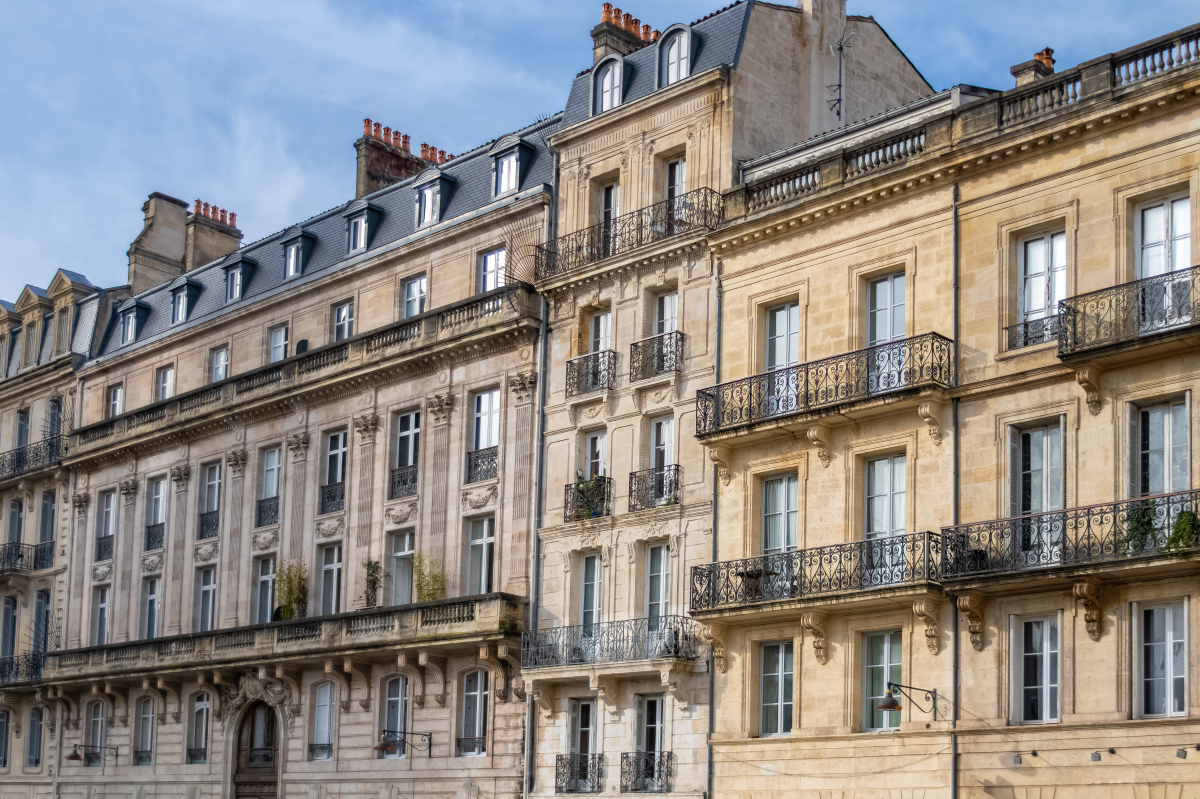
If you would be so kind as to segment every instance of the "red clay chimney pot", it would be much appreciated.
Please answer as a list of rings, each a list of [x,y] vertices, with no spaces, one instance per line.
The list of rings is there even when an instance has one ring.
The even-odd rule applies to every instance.
[[[630,13],[624,13],[621,23],[621,27],[627,32],[631,30],[633,17]]]
[[[381,139],[381,123],[376,122],[373,124],[372,133],[373,137],[377,139]]]
[[[445,163],[446,159],[446,154],[444,150],[438,150],[438,163],[440,164]]]
[[[601,23],[611,22],[612,4],[607,2],[602,4],[602,10]]]
[[[230,211],[229,216],[229,226],[236,228],[237,225],[236,220],[236,213]]]
[[[386,126],[383,129],[383,142],[391,144],[391,128]]]
[[[371,135],[371,127],[372,121],[369,117],[364,120],[363,136],[366,137]]]
[[[227,210],[223,209],[221,211],[221,216],[220,220],[222,224],[228,224]]]
[[[207,202],[202,204],[202,216],[209,217],[209,211],[210,207]]]
[[[200,214],[201,210],[201,202],[198,198],[194,201],[193,214]]]
[[[408,134],[404,134],[402,138],[402,149],[406,152],[410,152],[410,137]]]
[[[653,30],[652,35],[651,41],[656,43],[659,39],[661,34],[659,30]]]

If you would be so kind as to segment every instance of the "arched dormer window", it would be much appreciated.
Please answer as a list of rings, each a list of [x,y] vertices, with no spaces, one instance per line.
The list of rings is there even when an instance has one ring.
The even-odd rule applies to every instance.
[[[659,88],[668,86],[686,78],[690,75],[692,43],[692,32],[687,26],[679,25],[668,29],[661,38],[658,46],[659,60]]]
[[[612,58],[601,63],[596,72],[593,92],[595,113],[603,113],[622,104],[622,95],[624,63],[620,59]]]

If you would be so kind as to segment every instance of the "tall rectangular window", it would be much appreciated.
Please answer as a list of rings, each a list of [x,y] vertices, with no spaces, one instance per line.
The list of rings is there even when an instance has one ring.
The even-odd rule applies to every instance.
[[[7,539],[8,543],[21,543],[23,535],[24,507],[22,499],[13,499],[9,501],[8,512],[8,526]]]
[[[3,597],[2,614],[0,618],[0,657],[9,658],[15,656],[18,624],[17,596],[12,595]]]
[[[798,523],[798,475],[788,475],[764,481],[763,488],[762,517],[762,545],[764,556],[795,550],[797,545]]]
[[[70,330],[70,308],[61,308],[57,314],[57,327],[56,352],[63,352],[68,349],[70,342],[69,338]]]
[[[15,442],[15,447],[19,448],[28,445],[30,437],[30,412],[26,409],[17,410],[16,419]]]
[[[313,760],[326,760],[331,759],[333,699],[333,683],[325,682],[317,685],[316,696],[316,714],[313,737]]]
[[[302,246],[299,242],[288,246],[286,250],[286,278],[292,278],[301,274],[302,264]]]
[[[109,608],[109,587],[103,586],[95,589],[94,600],[93,645],[100,646],[108,644]]]
[[[425,312],[427,285],[427,277],[423,275],[405,281],[404,289],[404,318],[411,318]]]
[[[224,380],[228,377],[229,351],[228,346],[223,346],[213,350],[211,356],[211,382],[218,382]]]
[[[390,604],[396,605],[408,604],[412,602],[413,562],[415,543],[415,533],[411,531],[403,531],[393,535],[391,539],[391,561],[390,565],[391,599]]]
[[[180,290],[173,295],[172,312],[172,322],[178,324],[186,321],[187,309],[187,295],[186,291]]]
[[[8,768],[9,764],[9,745],[10,711],[3,709],[0,713],[0,768]]]
[[[905,338],[905,274],[901,272],[869,282],[868,346],[875,346]]]
[[[26,768],[37,768],[41,766],[42,752],[43,712],[42,707],[32,707],[30,711],[27,747]]]
[[[505,285],[506,250],[498,249],[484,254],[481,263],[479,289],[482,293]]]
[[[595,702],[588,700],[571,699],[569,703],[570,722],[570,748],[571,754],[580,755],[588,755],[596,752],[596,745]],[[587,779],[589,764],[579,763],[574,776]]]
[[[274,363],[285,359],[288,355],[288,328],[285,324],[271,329],[269,332],[269,362]]]
[[[418,195],[419,197],[418,224],[422,226],[433,223],[436,219],[436,213],[437,197],[436,186],[431,185],[421,188]]]
[[[485,745],[487,732],[488,672],[483,670],[476,670],[467,674],[463,681],[463,700],[462,737],[460,741],[459,751],[464,756],[485,754]]]
[[[149,478],[147,488],[146,521],[147,525],[162,524],[165,519],[165,485],[166,481],[165,477]]]
[[[898,711],[879,710],[875,707],[885,698],[888,682],[899,684],[901,680],[902,633],[898,630],[863,635],[863,650],[864,671],[863,680],[863,731],[894,729],[899,727],[900,715]]]
[[[1133,496],[1143,496],[1187,490],[1189,486],[1188,442],[1188,428],[1187,407],[1185,401],[1177,401],[1138,410],[1136,447],[1137,457],[1136,465],[1137,489]]]
[[[600,595],[601,591],[601,564],[600,557],[595,554],[584,555],[582,562],[582,573],[580,587],[581,592],[580,601],[580,622],[585,628],[593,626],[600,622],[601,614]]]
[[[162,401],[169,399],[173,396],[174,388],[174,370],[173,366],[166,366],[161,368],[157,371],[156,384],[156,401]]]
[[[654,332],[656,336],[677,331],[677,303],[678,295],[674,292],[658,295],[655,302],[655,319]]]
[[[39,590],[35,592],[34,611],[32,623],[32,652],[39,653],[47,651],[51,642],[50,637],[50,592],[46,590]]]
[[[760,692],[760,735],[765,736],[788,734],[792,727],[793,691],[793,644],[789,643],[764,644],[761,649],[762,661]]]
[[[204,466],[204,483],[203,512],[207,513],[219,510],[221,493],[221,463],[214,463]]]
[[[275,604],[275,561],[273,557],[267,556],[259,559],[257,568],[256,617],[256,622],[261,625],[272,621]]]
[[[367,242],[367,218],[364,216],[350,220],[350,251],[365,249]]]
[[[204,692],[196,694],[193,703],[190,723],[187,728],[190,740],[187,762],[194,764],[198,763],[203,764],[207,759],[207,744],[208,722],[211,705],[209,695]]]
[[[591,353],[597,353],[612,349],[611,336],[611,314],[605,311],[593,314],[591,319],[589,344]]]
[[[52,491],[42,491],[39,519],[39,543],[47,543],[54,539],[54,535],[56,508],[56,492]]]
[[[587,435],[586,441],[584,477],[588,480],[592,480],[606,475],[606,431],[596,431]]]
[[[347,339],[353,336],[353,302],[348,302],[337,306],[334,310],[333,321],[333,341],[338,342]]]
[[[512,152],[497,159],[497,195],[516,190],[518,186],[518,161],[517,152]]]
[[[686,193],[686,162],[681,158],[667,163],[666,201],[673,203],[677,198]],[[683,38],[680,37],[674,41],[678,41]]]
[[[215,629],[216,582],[214,567],[206,567],[199,570],[197,574],[197,629],[201,632],[207,632]]]
[[[664,751],[664,727],[665,713],[664,696],[639,696],[636,700],[635,725],[635,749],[639,752],[655,753]],[[634,778],[647,781],[651,785],[658,785],[662,776],[658,774],[659,768],[652,762],[643,761],[644,766]]]
[[[396,455],[395,468],[418,465],[420,430],[420,412],[413,413],[401,414],[397,419]]]
[[[866,471],[866,513],[864,538],[870,540],[881,537],[902,534],[905,529],[906,505],[906,455],[902,454],[868,461]]]
[[[469,550],[468,594],[473,595],[490,593],[493,589],[493,568],[495,537],[495,520],[491,517],[475,519],[470,522],[469,541]]]
[[[1019,690],[1017,716],[1017,721],[1026,723],[1058,721],[1059,647],[1059,627],[1057,615],[1017,622],[1017,631],[1020,646],[1014,647],[1018,658],[1015,683]]]
[[[136,338],[136,314],[133,312],[127,312],[122,317],[121,323],[122,327],[122,342],[126,344],[132,343]]]
[[[153,639],[158,636],[159,623],[161,604],[161,595],[160,580],[157,576],[145,579],[144,630],[144,638]]]
[[[346,473],[347,447],[347,431],[340,431],[329,434],[327,438],[326,485],[341,483],[345,481]]]
[[[1021,322],[1043,319],[1057,314],[1058,302],[1066,297],[1067,283],[1066,254],[1066,233],[1061,232],[1041,234],[1023,241],[1019,252],[1021,260]]]
[[[116,384],[108,388],[107,397],[107,415],[110,419],[119,416],[123,411],[123,388],[121,384]]]
[[[229,270],[226,277],[227,302],[235,301],[240,299],[242,295],[242,272],[240,268]]]
[[[768,310],[766,350],[766,363],[767,371],[775,371],[797,365],[799,356],[799,303],[790,303]]]
[[[322,579],[321,612],[323,616],[340,613],[340,601],[342,558],[342,549],[341,544],[332,544],[324,547],[322,553]]]
[[[1192,267],[1190,240],[1190,198],[1185,195],[1156,201],[1139,208],[1137,217],[1138,279],[1144,279]]]
[[[278,497],[279,493],[281,470],[281,447],[273,447],[263,451],[262,460],[261,498],[266,499]]]
[[[1144,717],[1186,716],[1188,711],[1187,692],[1187,608],[1181,602],[1155,606],[1144,606],[1133,603],[1135,654],[1135,699],[1138,715]]]
[[[649,547],[646,565],[646,618],[653,620],[669,615],[670,557],[668,545],[662,544]]]
[[[500,390],[492,390],[478,393],[475,398],[474,417],[475,427],[473,449],[478,450],[498,446],[500,414]]]
[[[152,748],[154,715],[154,701],[152,697],[146,696],[139,699],[136,728],[135,765],[149,765],[149,756]]]
[[[406,731],[407,709],[407,677],[399,676],[389,680],[385,689],[385,707],[384,714],[385,733],[391,733],[401,740],[395,745],[391,751],[385,751],[382,756],[386,758],[402,757],[405,753],[405,746],[402,735]]]
[[[1044,511],[1061,509],[1062,505],[1062,451],[1061,428],[1057,425],[1019,431],[1019,507],[1014,509],[1018,515],[1038,514]]]
[[[114,531],[115,513],[115,491],[105,491],[100,494],[97,521],[97,537],[100,538],[112,535]]]

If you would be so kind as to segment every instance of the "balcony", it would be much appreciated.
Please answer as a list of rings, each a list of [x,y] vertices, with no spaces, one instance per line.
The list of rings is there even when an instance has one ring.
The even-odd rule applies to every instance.
[[[19,571],[30,570],[34,567],[35,557],[33,545],[23,544],[16,542],[10,542],[0,545],[0,571]]]
[[[1026,321],[1005,328],[1006,346],[1006,351],[1011,351],[1041,344],[1058,341],[1059,333],[1059,316],[1055,314],[1044,318]]]
[[[621,754],[621,793],[670,793],[675,767],[675,760],[673,752],[629,752]]]
[[[0,685],[37,680],[41,678],[45,659],[45,652],[29,652],[24,654],[0,658]]]
[[[95,562],[99,562],[108,561],[113,559],[114,543],[114,536],[110,534],[111,535],[101,536],[96,539],[96,545]]]
[[[198,528],[198,539],[202,540],[214,538],[219,534],[219,510],[205,512],[200,514]]]
[[[207,748],[188,748],[186,754],[186,764],[207,764]]]
[[[315,743],[309,745],[309,759],[314,761],[331,760],[333,749],[331,743]]]
[[[951,384],[952,341],[938,334],[929,333],[825,359],[697,390],[696,436],[709,436],[772,421],[812,418],[837,411],[843,413],[853,407],[931,388],[948,388]]]
[[[1039,514],[942,528],[944,555],[941,578],[947,581],[969,579],[1031,571],[1035,572],[1104,563],[1116,564],[1184,554],[1195,554],[1200,536],[1200,491],[1189,491]]]
[[[134,766],[142,766],[151,765],[152,761],[152,754],[151,750],[134,750],[133,754]]]
[[[249,768],[273,768],[275,764],[275,749],[272,747],[259,747],[255,748],[249,748],[241,750],[241,760],[244,765]]]
[[[616,371],[616,353],[609,349],[568,360],[566,364],[566,398],[570,398],[602,390],[610,390],[615,387]]]
[[[345,507],[345,482],[338,482],[322,486],[320,492],[319,513],[324,514],[343,511]]]
[[[257,528],[279,524],[279,498],[276,496],[257,500],[255,514],[255,527]]]
[[[498,469],[498,445],[473,451],[467,453],[467,483],[473,483],[497,478]]]
[[[682,616],[658,616],[575,626],[551,628],[525,632],[522,638],[522,664],[525,669],[604,664],[663,659],[695,660],[698,655],[698,624],[690,618]]]
[[[629,485],[629,511],[633,512],[661,506],[677,505],[680,500],[681,486],[681,468],[678,464],[631,473]]]
[[[942,563],[942,538],[931,532],[918,532],[774,554],[739,560],[705,564],[692,567],[690,598],[691,612],[736,608],[764,603],[877,590],[939,581]]]
[[[630,354],[630,382],[636,382],[662,375],[681,371],[683,358],[683,334],[675,331],[648,338],[632,344]]]
[[[480,756],[486,754],[486,737],[461,737],[456,739],[456,746],[457,756]]]
[[[556,760],[555,793],[599,793],[603,790],[604,772],[604,756],[600,754],[558,754]]]
[[[61,461],[64,441],[62,436],[51,436],[39,442],[23,446],[0,454],[0,480],[5,480],[44,468],[56,465]]]
[[[46,569],[53,567],[54,559],[54,541],[50,540],[34,545],[34,562],[33,566],[34,570]]]
[[[391,470],[390,475],[388,499],[393,500],[417,495],[417,488],[418,467],[413,465],[400,467]]]
[[[1085,360],[1110,365],[1133,362],[1146,357],[1146,347],[1152,344],[1163,354],[1193,350],[1200,338],[1200,267],[1194,267],[1080,295],[1061,301],[1059,307],[1059,357],[1066,361]]]
[[[714,230],[724,219],[724,201],[720,194],[708,188],[702,188],[615,218],[611,222],[603,223],[568,234],[535,249],[535,277],[540,281],[555,278],[610,258],[626,254],[640,247],[694,231]]]
[[[164,548],[165,536],[165,523],[149,524],[145,529],[144,551],[150,552]]]
[[[591,518],[607,517],[611,515],[612,479],[601,475],[588,480],[565,485],[564,522],[585,520]]]

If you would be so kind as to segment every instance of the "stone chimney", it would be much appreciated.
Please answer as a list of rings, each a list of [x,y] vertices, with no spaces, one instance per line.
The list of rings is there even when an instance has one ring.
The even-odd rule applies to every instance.
[[[628,54],[642,47],[652,39],[648,25],[644,36],[640,20],[634,19],[631,14],[623,12],[609,3],[603,3],[602,8],[601,22],[591,30],[594,46],[594,64],[610,53]]]
[[[239,249],[244,235],[236,227],[236,214],[196,199],[191,213],[187,217],[184,262],[184,271],[190,271]]]
[[[143,229],[127,251],[128,261],[128,279],[132,292],[136,294],[179,276],[184,270],[186,229],[188,222],[187,204],[183,201],[161,193],[151,193],[142,208],[144,216]]]
[[[1054,68],[1055,60],[1052,56],[1054,51],[1048,47],[1034,55],[1032,60],[1010,67],[1010,74],[1014,75],[1016,87],[1020,87],[1054,74]]]
[[[427,157],[428,146],[422,145],[422,157],[411,154],[411,140],[409,135],[364,118],[363,136],[355,142],[357,157],[355,197],[359,198],[417,174],[431,163],[436,163],[436,157]]]

